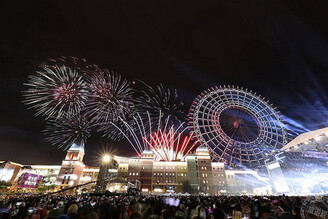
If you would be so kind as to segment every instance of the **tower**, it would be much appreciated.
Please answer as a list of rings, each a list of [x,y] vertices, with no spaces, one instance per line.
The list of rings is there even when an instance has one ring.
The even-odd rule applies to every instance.
[[[58,190],[63,189],[78,185],[79,184],[82,173],[85,166],[83,162],[84,152],[84,141],[82,140],[76,140],[72,145],[67,152],[65,159],[62,162],[61,168],[58,175],[57,180]],[[74,190],[69,190],[65,193],[69,194],[73,194]]]

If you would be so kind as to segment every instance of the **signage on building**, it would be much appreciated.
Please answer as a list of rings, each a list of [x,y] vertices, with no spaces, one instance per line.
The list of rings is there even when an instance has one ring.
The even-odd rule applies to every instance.
[[[19,185],[19,187],[24,188],[31,188],[33,189],[38,188],[39,185],[42,179],[42,177],[43,176],[29,173],[24,173],[24,174]]]
[[[302,219],[324,219],[328,218],[328,201],[327,197],[316,197],[312,196],[305,200],[301,208],[301,215]]]

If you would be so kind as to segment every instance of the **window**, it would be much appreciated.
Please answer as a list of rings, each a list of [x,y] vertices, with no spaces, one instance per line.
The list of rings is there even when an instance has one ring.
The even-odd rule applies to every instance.
[[[62,184],[64,184],[66,179],[66,177],[65,175],[62,181]]]
[[[69,175],[66,182],[66,184],[68,184],[70,177]]]

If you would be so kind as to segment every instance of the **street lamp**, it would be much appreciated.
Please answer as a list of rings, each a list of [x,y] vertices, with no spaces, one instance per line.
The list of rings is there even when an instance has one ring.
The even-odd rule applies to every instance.
[[[107,184],[109,179],[107,178],[112,174],[108,172],[111,165],[112,159],[113,159],[111,154],[103,154],[101,159],[101,163],[98,176],[96,185],[98,193],[99,192],[104,192],[106,189]]]
[[[108,154],[104,155],[103,156],[102,161],[104,161],[102,162],[106,164],[110,162],[110,155],[106,155]]]

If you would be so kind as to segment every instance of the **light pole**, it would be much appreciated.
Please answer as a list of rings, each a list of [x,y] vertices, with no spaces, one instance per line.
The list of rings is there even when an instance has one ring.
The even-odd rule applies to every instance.
[[[102,180],[110,176],[108,171],[110,164],[110,163],[112,160],[112,156],[109,154],[105,154],[102,156],[101,163],[98,177],[97,178],[98,182],[97,180],[96,186],[97,192],[104,192],[106,188],[107,182],[107,180]]]

